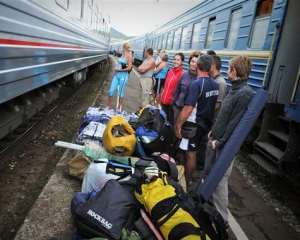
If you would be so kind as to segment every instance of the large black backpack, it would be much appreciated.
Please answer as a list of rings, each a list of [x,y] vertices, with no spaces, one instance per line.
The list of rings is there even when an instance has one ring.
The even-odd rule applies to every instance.
[[[120,185],[116,180],[110,179],[104,186],[96,195],[97,196],[91,198],[79,206],[75,210],[75,225],[78,233],[81,237],[89,239],[96,237],[104,237],[110,239],[120,239],[122,234],[122,229],[125,228],[130,229],[136,220],[139,212],[139,206],[132,193],[131,193]]]
[[[136,127],[136,135],[137,139],[141,144],[141,146],[146,154],[146,155],[150,155],[155,152],[168,152],[171,148],[174,138],[174,134],[173,127],[167,120],[165,112],[162,110],[152,106],[144,108],[137,122]]]

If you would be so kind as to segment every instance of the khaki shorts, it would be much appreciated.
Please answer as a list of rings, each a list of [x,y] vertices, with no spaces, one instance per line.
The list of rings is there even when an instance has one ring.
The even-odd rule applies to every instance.
[[[152,86],[152,78],[140,78],[141,87],[140,98],[140,107],[144,108],[145,107],[150,104],[150,97]]]

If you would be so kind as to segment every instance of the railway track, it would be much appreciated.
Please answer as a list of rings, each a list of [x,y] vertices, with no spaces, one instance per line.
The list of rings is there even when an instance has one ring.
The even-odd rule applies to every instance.
[[[13,133],[21,139],[14,139],[7,148],[1,148],[1,152],[5,153],[5,159],[0,159],[0,222],[3,223],[0,227],[0,239],[13,239],[14,235],[26,218],[29,211],[43,189],[53,174],[59,160],[64,153],[65,149],[55,147],[54,142],[59,140],[71,142],[80,124],[88,106],[92,105],[95,98],[101,91],[103,85],[109,71],[109,65],[107,62],[100,71],[98,71],[77,89],[71,89],[65,88],[66,92],[62,94],[60,99],[58,99],[41,112],[35,115],[24,129],[17,130]]]
[[[4,162],[12,156],[26,144],[30,139],[50,122],[57,115],[59,111],[63,108],[71,101],[78,91],[90,82],[88,78],[86,81],[81,84],[77,86],[72,87],[62,86],[61,88],[59,97],[52,102],[28,120],[28,122],[23,124],[14,130],[13,129],[12,133],[0,140],[0,170]]]

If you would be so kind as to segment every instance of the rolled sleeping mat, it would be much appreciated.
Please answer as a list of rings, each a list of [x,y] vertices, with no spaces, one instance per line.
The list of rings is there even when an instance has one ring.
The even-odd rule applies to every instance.
[[[226,143],[211,169],[204,182],[198,190],[197,192],[198,194],[200,189],[200,195],[203,200],[208,201],[214,191],[235,157],[244,141],[255,123],[268,100],[270,95],[270,93],[263,89],[259,89],[254,96],[248,105],[246,110],[241,119]]]

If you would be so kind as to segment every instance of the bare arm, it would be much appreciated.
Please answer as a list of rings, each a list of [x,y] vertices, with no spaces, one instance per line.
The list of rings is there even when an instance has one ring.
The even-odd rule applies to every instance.
[[[165,67],[166,67],[166,64],[161,63],[156,69],[154,73],[153,72],[153,76],[154,76],[158,73]]]
[[[155,67],[155,62],[153,59],[148,62],[146,63],[148,64],[142,64],[142,65],[138,67],[138,71],[143,74],[144,73],[151,69],[154,69]]]
[[[126,68],[122,69],[120,69],[116,67],[115,70],[117,72],[127,72],[131,70],[132,66],[132,57],[133,56],[129,55],[127,61],[128,63]]]

